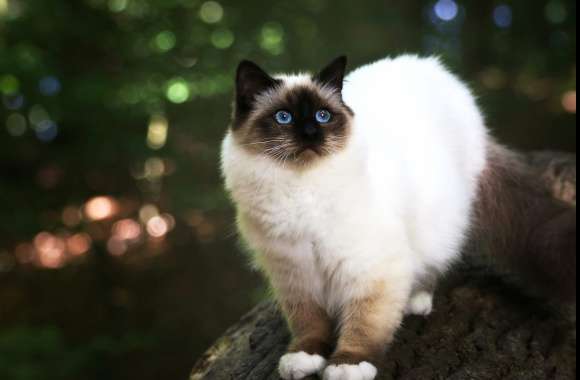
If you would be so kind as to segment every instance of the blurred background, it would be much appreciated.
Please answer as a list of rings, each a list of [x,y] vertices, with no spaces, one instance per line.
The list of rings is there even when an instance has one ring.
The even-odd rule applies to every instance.
[[[353,66],[404,52],[439,55],[471,84],[485,108],[490,126],[503,141],[519,148],[576,151],[576,0],[432,0],[294,0],[290,1],[240,0],[0,0],[0,378],[7,380],[185,379],[198,356],[230,325],[264,296],[264,284],[249,268],[236,240],[232,209],[222,189],[219,172],[219,144],[228,124],[235,66],[243,57],[256,60],[272,71],[319,69],[338,54],[347,53]]]

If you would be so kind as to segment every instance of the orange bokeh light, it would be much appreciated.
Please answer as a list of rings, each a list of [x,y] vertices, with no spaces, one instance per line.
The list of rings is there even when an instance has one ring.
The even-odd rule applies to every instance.
[[[577,93],[574,89],[574,91],[570,91],[564,94],[562,98],[562,104],[564,109],[569,113],[577,114]]]
[[[108,241],[107,245],[107,249],[112,256],[123,256],[127,251],[128,250],[128,246],[126,242],[115,237],[113,237]]]
[[[164,237],[168,233],[170,229],[169,224],[163,217],[159,216],[155,216],[148,221],[147,226],[147,231],[149,235],[155,238],[160,238]]]
[[[136,241],[141,237],[142,233],[142,229],[141,225],[137,222],[131,219],[126,219],[118,222],[114,225],[113,229],[113,233],[114,237],[120,240],[129,241]]]
[[[92,199],[87,202],[84,209],[87,217],[91,220],[96,221],[100,221],[112,218],[119,210],[119,206],[116,200],[110,197],[100,196]]]
[[[42,232],[35,237],[34,242],[34,247],[37,253],[38,263],[43,267],[51,269],[57,269],[63,267],[66,263],[66,244],[63,239],[46,232]]]
[[[67,245],[67,249],[70,254],[74,256],[80,256],[86,254],[91,248],[92,240],[88,234],[81,233],[72,236],[68,238],[66,243]]]

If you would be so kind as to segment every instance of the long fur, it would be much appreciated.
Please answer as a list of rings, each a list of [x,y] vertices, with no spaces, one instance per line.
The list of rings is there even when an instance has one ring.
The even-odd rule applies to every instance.
[[[577,276],[577,216],[576,209],[552,197],[546,184],[526,163],[520,155],[498,144],[491,142],[488,149],[488,165],[480,182],[480,190],[475,209],[474,230],[474,241],[486,247],[485,252],[491,256],[492,262],[497,268],[511,275],[517,276],[523,284],[541,295],[565,302],[574,302],[576,298]]]
[[[349,132],[341,148],[299,169],[247,148],[249,132],[245,132],[236,121],[224,140],[222,162],[226,185],[237,207],[240,232],[254,252],[256,264],[268,277],[287,316],[296,338],[293,349],[314,355],[312,363],[322,364],[320,358],[324,353],[310,347],[327,346],[329,322],[337,327],[338,344],[325,375],[326,380],[340,379],[342,367],[363,379],[372,379],[376,375],[367,364],[391,342],[402,320],[405,309],[426,314],[430,311],[429,296],[433,289],[425,289],[425,283],[432,283],[434,273],[443,273],[458,258],[469,237],[475,232],[487,236],[504,262],[512,268],[523,268],[528,278],[569,300],[575,280],[576,212],[554,201],[548,201],[517,158],[490,138],[482,115],[470,90],[435,59],[405,56],[395,59],[386,59],[358,69],[346,78],[340,99],[354,114],[352,120],[345,116]],[[301,87],[321,88],[315,77],[301,76],[279,76],[268,82],[277,83],[256,98],[253,110],[247,105],[249,114],[239,119],[246,123],[267,108],[272,113],[272,101]],[[289,379],[303,369],[304,355],[285,357],[282,375]]]

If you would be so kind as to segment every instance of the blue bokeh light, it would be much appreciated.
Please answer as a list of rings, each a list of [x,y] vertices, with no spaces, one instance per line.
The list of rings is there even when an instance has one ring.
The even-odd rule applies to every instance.
[[[493,15],[494,21],[497,26],[504,29],[511,27],[513,22],[513,9],[508,5],[504,4],[496,7]]]
[[[8,95],[3,97],[3,103],[6,108],[13,111],[19,110],[23,108],[25,104],[25,99],[23,95],[18,94],[16,95]]]
[[[39,89],[41,93],[46,96],[53,96],[58,94],[61,90],[62,86],[60,81],[56,77],[52,76],[48,76],[40,80],[39,85]]]
[[[453,0],[439,0],[434,6],[434,12],[437,17],[441,20],[448,22],[454,20],[458,16],[459,12],[459,7],[457,3]]]
[[[36,128],[36,135],[38,139],[44,142],[50,142],[54,140],[58,135],[59,130],[58,125],[54,122],[50,120],[43,120]]]

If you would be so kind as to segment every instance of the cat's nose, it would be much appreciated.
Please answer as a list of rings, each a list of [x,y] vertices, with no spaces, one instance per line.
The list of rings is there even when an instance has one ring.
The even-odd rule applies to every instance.
[[[308,137],[313,137],[317,135],[318,133],[318,128],[315,126],[311,124],[307,125],[306,125],[304,129],[304,134]]]

